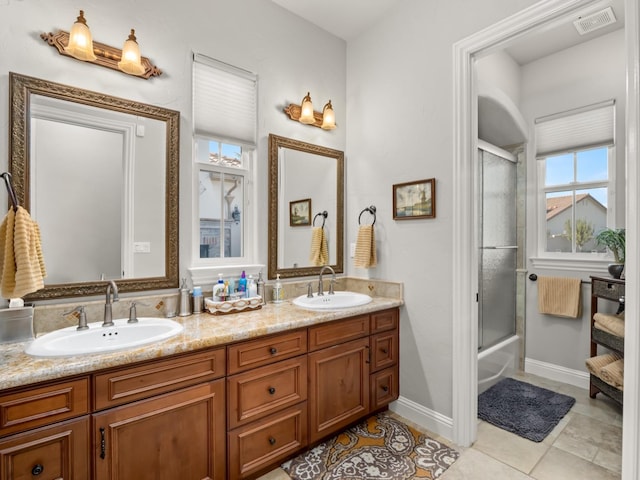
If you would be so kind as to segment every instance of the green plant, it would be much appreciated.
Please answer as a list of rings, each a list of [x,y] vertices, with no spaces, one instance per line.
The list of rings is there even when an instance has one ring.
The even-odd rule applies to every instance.
[[[612,252],[616,263],[624,264],[625,260],[625,243],[626,245],[625,229],[614,229],[606,228],[598,233],[595,239],[598,245],[604,246]]]

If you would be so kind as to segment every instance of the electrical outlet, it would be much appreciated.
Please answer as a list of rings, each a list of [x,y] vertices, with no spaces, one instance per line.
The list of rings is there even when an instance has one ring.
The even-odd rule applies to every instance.
[[[150,242],[134,242],[133,246],[134,248],[134,253],[150,253]]]

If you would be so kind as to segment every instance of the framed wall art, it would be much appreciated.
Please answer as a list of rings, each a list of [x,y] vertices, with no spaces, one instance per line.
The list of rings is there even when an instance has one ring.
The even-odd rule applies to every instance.
[[[290,201],[290,227],[307,226],[311,225],[311,199],[301,199],[303,200]]]
[[[435,178],[428,179],[393,185],[393,220],[400,220],[430,218],[435,218],[436,214],[436,203]]]

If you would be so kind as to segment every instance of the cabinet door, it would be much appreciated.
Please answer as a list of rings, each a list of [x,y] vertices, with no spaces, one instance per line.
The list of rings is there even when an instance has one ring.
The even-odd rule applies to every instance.
[[[51,480],[57,479],[72,480],[85,480],[89,478],[89,418],[87,417],[61,423],[5,438],[0,441],[0,480],[30,480],[34,479]]]
[[[225,478],[225,438],[224,379],[214,381],[94,414],[93,421],[95,479],[140,480],[193,480]]]
[[[309,355],[309,389],[310,444],[335,432],[364,416],[369,412],[369,337],[360,339],[314,352]]]
[[[371,409],[372,411],[384,408],[391,402],[397,400],[399,396],[399,378],[398,365],[396,365],[371,375]]]
[[[396,330],[390,331],[371,336],[371,372],[375,372],[395,365],[398,361],[399,354],[398,350],[399,346],[398,331]]]

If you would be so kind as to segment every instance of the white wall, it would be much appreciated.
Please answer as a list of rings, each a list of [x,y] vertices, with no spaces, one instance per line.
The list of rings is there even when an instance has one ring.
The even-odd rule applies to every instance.
[[[45,0],[8,0],[0,4],[0,146],[8,145],[8,75],[9,71],[148,103],[180,111],[180,274],[184,277],[191,260],[192,219],[197,217],[193,210],[191,93],[191,52],[200,53],[256,73],[259,79],[258,104],[259,113],[256,194],[252,199],[258,209],[255,263],[267,263],[267,134],[272,133],[345,151],[346,141],[346,43],[267,0],[218,0],[211,2],[192,0],[173,2],[111,0],[107,2],[87,0],[79,4],[70,0],[49,1]],[[83,9],[94,40],[120,48],[131,28],[135,28],[142,53],[163,71],[163,75],[146,81],[114,71],[61,56],[38,36],[43,32],[68,31],[78,14],[79,7]],[[299,103],[308,90],[318,105],[331,98],[339,129],[327,131],[293,122],[281,111],[288,103]],[[0,171],[7,170],[7,158],[0,159]],[[0,194],[1,201],[6,201],[6,194]]]
[[[358,213],[365,207],[374,204],[377,208],[376,234],[379,266],[369,271],[355,268],[351,259],[347,259],[347,273],[404,282],[405,307],[401,311],[401,395],[420,406],[447,416],[452,415],[452,303],[458,300],[452,290],[452,200],[455,193],[452,189],[453,126],[453,43],[536,2],[530,0],[497,0],[485,3],[469,15],[470,2],[463,0],[428,2],[421,0],[408,0],[399,4],[398,10],[368,32],[348,45],[347,90],[348,114],[347,208],[346,213],[347,243],[356,241]],[[392,184],[436,177],[436,218],[431,220],[392,220]]]

